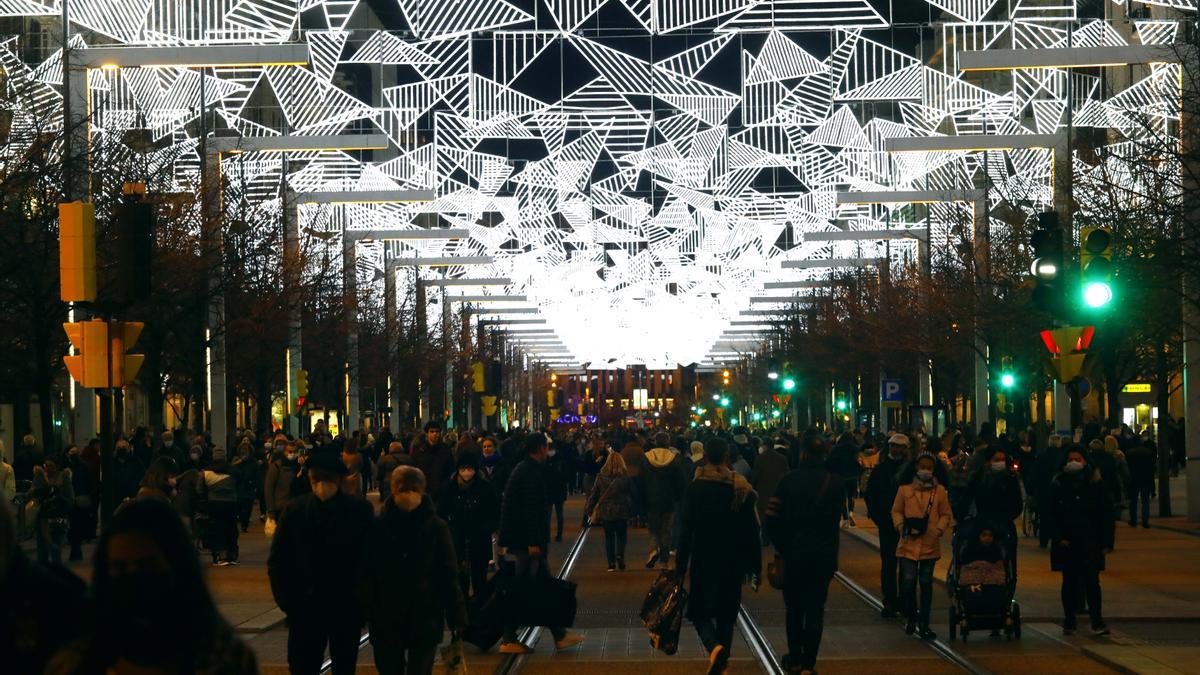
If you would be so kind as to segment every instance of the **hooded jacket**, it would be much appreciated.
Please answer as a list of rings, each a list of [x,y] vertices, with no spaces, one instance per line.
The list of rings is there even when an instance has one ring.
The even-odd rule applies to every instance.
[[[896,553],[897,557],[913,560],[937,559],[941,557],[940,540],[943,533],[949,528],[952,518],[947,490],[935,480],[928,484],[922,483],[915,477],[911,483],[901,486],[897,492],[891,511],[892,525],[901,536]],[[922,518],[928,513],[928,524],[923,535],[916,537],[904,536],[904,522],[906,518]]]
[[[544,466],[536,460],[527,458],[515,468],[507,482],[502,501],[498,544],[507,548],[519,549],[532,546],[545,547],[550,540],[549,515],[549,505],[544,474]]]
[[[676,511],[681,500],[686,486],[683,460],[676,451],[666,448],[654,448],[645,454],[642,472],[639,477],[641,494],[645,511],[649,514],[664,514]]]

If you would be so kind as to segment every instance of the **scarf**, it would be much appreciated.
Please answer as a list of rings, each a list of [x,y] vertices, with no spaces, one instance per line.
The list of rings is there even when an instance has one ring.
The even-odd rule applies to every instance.
[[[706,464],[697,468],[695,475],[695,480],[702,480],[732,484],[734,491],[735,507],[740,508],[754,491],[747,480],[740,474],[725,466],[715,466]]]

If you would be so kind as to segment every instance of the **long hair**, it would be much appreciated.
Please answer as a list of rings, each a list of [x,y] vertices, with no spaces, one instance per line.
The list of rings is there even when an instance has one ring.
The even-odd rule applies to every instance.
[[[628,476],[628,468],[625,461],[619,452],[611,452],[608,457],[607,460],[601,470],[601,475],[613,477],[624,476]]]

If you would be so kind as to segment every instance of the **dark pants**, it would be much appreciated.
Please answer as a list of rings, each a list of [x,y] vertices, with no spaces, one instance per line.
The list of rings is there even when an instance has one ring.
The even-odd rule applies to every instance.
[[[477,595],[486,586],[488,569],[492,554],[491,541],[489,537],[479,539],[456,542],[456,550],[459,556],[460,584],[464,598],[470,597],[472,588]]]
[[[254,502],[253,498],[245,499],[239,497],[238,504],[238,522],[242,530],[245,531],[248,529],[253,510]]]
[[[843,520],[847,518],[853,513],[855,504],[855,498],[857,493],[858,479],[846,480],[844,483],[845,496],[846,500],[842,515]]]
[[[1061,600],[1064,611],[1064,628],[1075,628],[1078,609],[1079,589],[1082,585],[1087,604],[1087,609],[1093,627],[1103,624],[1101,590],[1099,580],[1099,571],[1092,566],[1073,563],[1062,571]]]
[[[817,655],[822,637],[825,606],[832,575],[798,571],[794,574],[789,570],[789,578],[783,593],[786,610],[786,627],[788,647],[791,665],[804,669],[813,669],[816,663]]]
[[[878,533],[880,546],[881,572],[881,589],[884,607],[890,610],[896,609],[898,605],[898,567],[896,555],[896,551],[899,541],[899,535],[895,530],[880,528]]]
[[[552,504],[553,509],[556,520],[556,539],[561,539],[562,537],[564,526],[564,502],[557,502]]]
[[[706,651],[711,652],[719,645],[725,646],[727,656],[730,653],[734,628],[736,621],[736,609],[727,616],[712,617],[701,620],[693,620],[694,627]]]
[[[1142,487],[1134,486],[1131,491],[1129,504],[1130,506],[1129,523],[1133,525],[1137,523],[1138,517],[1139,504],[1140,504],[1142,516],[1141,520],[1142,524],[1148,526],[1150,514],[1150,505],[1152,488],[1148,486]]]
[[[213,555],[214,561],[220,553],[226,561],[234,561],[238,559],[239,548],[238,543],[239,535],[237,519],[237,513],[238,503],[231,501],[210,501],[207,505],[207,512],[214,528]]]
[[[515,558],[514,577],[535,577],[541,575],[549,575],[545,555],[535,557],[531,557],[526,549],[514,550],[510,549],[509,553]],[[517,638],[517,625],[504,625],[503,640],[507,642],[515,642]],[[549,627],[556,642],[560,640],[566,635],[566,630],[562,627]]]
[[[627,529],[628,525],[627,521],[616,521],[604,522],[603,527],[605,538],[605,547],[607,559],[609,566],[615,566],[618,559],[624,560],[627,538]]]
[[[70,526],[68,534],[68,540],[70,547],[70,556],[72,560],[82,559],[82,542],[96,537],[96,521],[95,508],[74,506],[69,511]]]
[[[437,651],[437,645],[417,648],[397,648],[373,642],[372,647],[376,667],[380,675],[430,675],[433,671],[435,658]]]
[[[332,675],[353,675],[356,671],[360,633],[359,622],[346,619],[342,617],[323,614],[312,619],[289,620],[288,631],[288,661],[289,669],[293,675],[319,675],[327,643],[332,663]]]
[[[651,539],[651,552],[657,551],[660,564],[665,565],[670,556],[672,533],[672,527],[674,520],[674,512],[665,513],[647,513],[648,527]]]
[[[903,584],[904,613],[909,622],[916,621],[921,627],[928,627],[929,623],[932,598],[933,576],[936,559],[930,559],[917,561],[904,558],[899,560]],[[918,606],[917,599],[917,587],[919,582],[920,588],[920,601]]]

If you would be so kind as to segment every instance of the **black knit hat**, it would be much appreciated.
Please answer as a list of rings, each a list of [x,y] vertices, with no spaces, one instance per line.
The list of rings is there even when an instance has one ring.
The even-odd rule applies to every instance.
[[[327,450],[313,452],[306,461],[306,466],[309,471],[321,471],[331,473],[338,476],[343,476],[348,473],[347,469],[338,452]]]
[[[468,467],[477,470],[481,463],[481,459],[479,455],[474,452],[464,452],[459,457],[456,464],[456,468]]]

